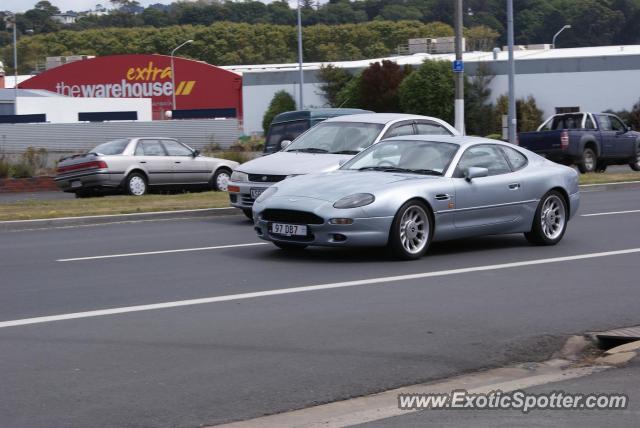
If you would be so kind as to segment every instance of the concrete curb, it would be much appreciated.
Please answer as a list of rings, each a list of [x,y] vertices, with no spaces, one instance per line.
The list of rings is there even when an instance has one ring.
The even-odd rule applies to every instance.
[[[105,215],[100,215],[76,217],[71,217],[44,219],[0,221],[0,232],[5,231],[16,231],[47,228],[79,226],[88,225],[96,225],[136,221],[166,220],[173,219],[203,218],[212,217],[243,215],[242,211],[238,209],[230,207],[216,208],[189,210],[163,211],[157,212]]]

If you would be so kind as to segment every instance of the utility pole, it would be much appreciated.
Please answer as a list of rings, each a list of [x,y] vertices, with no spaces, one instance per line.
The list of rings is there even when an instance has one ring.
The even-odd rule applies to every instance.
[[[301,0],[298,0],[297,5],[297,23],[298,49],[299,71],[299,104],[298,109],[301,110],[304,108],[303,95],[304,80],[303,71],[303,59],[302,30],[301,7]]]
[[[516,98],[515,91],[515,70],[514,47],[514,15],[513,0],[507,0],[507,27],[508,49],[508,93],[509,97],[508,106],[508,141],[513,144],[516,144],[517,140],[516,130],[517,130]]]
[[[463,136],[465,133],[464,103],[464,76],[463,53],[463,0],[456,0],[455,15],[455,51],[456,63],[454,64],[455,84],[455,104],[454,108],[455,112],[455,127]]]

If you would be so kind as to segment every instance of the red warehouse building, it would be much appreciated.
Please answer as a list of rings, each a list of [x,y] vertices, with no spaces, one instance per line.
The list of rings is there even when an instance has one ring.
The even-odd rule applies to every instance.
[[[172,80],[171,57],[160,55],[115,55],[95,58],[69,63],[46,71],[20,84],[20,89],[38,89],[51,91],[65,96],[95,98],[150,98],[152,102],[153,116],[154,120],[164,119],[166,112],[172,110],[173,87]],[[242,118],[242,79],[240,75],[202,62],[175,57],[174,62],[176,107],[174,117],[220,117],[231,117]]]

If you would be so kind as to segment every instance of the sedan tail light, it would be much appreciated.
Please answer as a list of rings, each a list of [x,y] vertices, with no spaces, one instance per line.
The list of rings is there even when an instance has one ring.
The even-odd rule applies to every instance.
[[[66,173],[79,170],[90,169],[104,169],[108,168],[107,162],[101,160],[99,161],[93,161],[81,163],[73,165],[65,166],[61,166],[57,168],[57,173],[61,174],[62,173]]]
[[[560,137],[561,143],[561,149],[567,149],[569,145],[569,135],[567,130],[563,130],[561,134],[561,139]]]

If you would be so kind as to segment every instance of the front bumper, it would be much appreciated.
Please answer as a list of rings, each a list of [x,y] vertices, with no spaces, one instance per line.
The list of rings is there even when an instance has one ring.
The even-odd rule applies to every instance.
[[[335,209],[330,202],[309,198],[294,198],[295,202],[291,202],[286,198],[280,198],[276,204],[272,202],[273,197],[269,199],[268,208],[273,209],[297,211],[303,211],[314,214],[323,220],[323,224],[313,224],[293,223],[307,226],[307,236],[293,236],[289,237],[271,233],[271,224],[275,222],[287,223],[287,221],[277,221],[265,219],[262,214],[266,208],[263,204],[254,207],[254,227],[258,236],[264,240],[274,242],[298,243],[314,246],[347,247],[355,246],[360,247],[374,247],[383,246],[387,244],[393,217],[367,217],[365,212],[361,208],[349,209]],[[348,218],[353,219],[353,223],[348,225],[330,224],[329,220],[333,218]]]
[[[238,192],[229,190],[230,205],[237,208],[244,209],[251,209],[255,201],[255,197],[252,196],[252,188],[254,191],[263,191],[275,183],[249,182],[237,182],[229,181],[228,186],[230,187],[235,187],[240,188]]]
[[[120,173],[112,173],[105,169],[99,169],[97,170],[76,172],[55,177],[54,180],[57,185],[62,191],[69,192],[73,192],[84,189],[107,188],[118,188],[124,178],[124,174]]]

